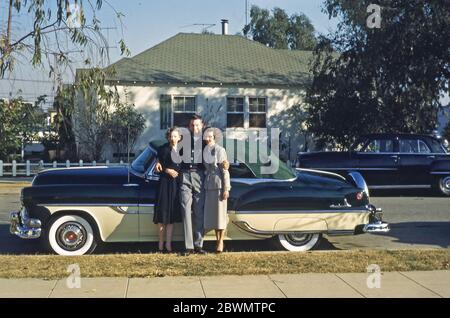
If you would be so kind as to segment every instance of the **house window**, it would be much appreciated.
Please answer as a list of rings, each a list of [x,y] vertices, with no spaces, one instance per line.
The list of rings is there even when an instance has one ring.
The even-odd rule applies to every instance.
[[[254,128],[265,128],[266,126],[266,118],[267,102],[267,98],[249,98],[249,127]]]
[[[160,129],[166,130],[167,129],[171,127],[172,123],[172,113],[171,115],[172,109],[172,100],[170,95],[161,95],[160,98]]]
[[[181,127],[187,127],[192,116],[196,111],[196,100],[194,96],[174,96],[173,99],[173,125]]]
[[[242,97],[228,97],[227,100],[227,126],[228,128],[237,127],[244,127],[244,98]]]

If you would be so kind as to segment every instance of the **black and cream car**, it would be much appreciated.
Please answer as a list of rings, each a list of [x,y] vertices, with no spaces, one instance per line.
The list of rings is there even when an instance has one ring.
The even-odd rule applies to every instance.
[[[43,171],[34,178],[31,186],[22,190],[20,211],[11,213],[11,233],[25,239],[42,239],[52,252],[62,255],[80,255],[93,252],[99,242],[141,242],[158,241],[157,227],[152,223],[159,177],[155,172],[157,142],[152,142],[129,167],[102,167],[55,169]],[[365,233],[380,233],[389,231],[389,225],[382,221],[382,211],[370,204],[368,189],[364,180],[359,173],[351,173],[345,177],[333,173],[303,169],[292,169],[279,160],[279,169],[274,174],[261,174],[261,163],[239,162],[230,166],[232,185],[228,206],[229,223],[226,232],[226,240],[248,240],[273,239],[283,248],[290,251],[306,251],[317,245],[322,235],[351,235]],[[173,240],[184,240],[181,225],[177,224]],[[215,239],[213,233],[208,233],[205,240]]]

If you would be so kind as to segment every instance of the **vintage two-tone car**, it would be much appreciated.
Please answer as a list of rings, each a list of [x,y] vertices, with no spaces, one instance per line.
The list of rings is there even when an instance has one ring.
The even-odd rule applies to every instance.
[[[143,242],[158,241],[157,227],[152,222],[159,176],[155,172],[157,142],[152,142],[129,167],[101,167],[54,169],[41,172],[34,179],[31,187],[23,188],[21,196],[22,207],[20,211],[11,213],[11,233],[25,239],[41,239],[52,252],[62,255],[80,255],[93,252],[99,242]],[[389,224],[382,222],[382,211],[369,203],[369,192],[364,180],[359,173],[350,173],[346,178],[332,173],[300,169],[291,169],[280,161],[276,173],[268,175],[261,174],[261,164],[243,161],[231,165],[232,188],[228,205],[229,224],[226,233],[226,240],[253,240],[273,238],[280,246],[290,251],[306,251],[317,245],[322,235],[348,235],[389,231]],[[174,236],[175,242],[184,240],[181,224],[177,224]],[[213,231],[205,236],[206,241],[215,239]]]
[[[368,184],[369,189],[434,189],[442,195],[450,196],[450,156],[443,145],[441,140],[431,135],[405,134],[372,134],[363,136],[346,152],[322,152],[298,153],[297,167],[322,170],[345,175],[352,171],[359,172]]]

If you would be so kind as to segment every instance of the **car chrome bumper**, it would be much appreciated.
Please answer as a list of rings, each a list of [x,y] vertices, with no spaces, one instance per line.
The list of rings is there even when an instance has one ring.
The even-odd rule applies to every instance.
[[[20,212],[10,212],[10,233],[19,237],[23,239],[38,239],[41,235],[41,221],[37,219],[30,219],[26,217],[22,218]]]
[[[390,228],[388,223],[382,221],[382,217],[383,213],[381,208],[376,208],[376,207],[372,205],[368,205],[367,207],[371,214],[369,218],[369,224],[364,225],[363,232],[366,233],[386,233],[390,231]]]
[[[382,222],[378,222],[374,223],[370,223],[364,226],[363,232],[368,233],[386,233],[390,231],[390,228],[388,223]]]

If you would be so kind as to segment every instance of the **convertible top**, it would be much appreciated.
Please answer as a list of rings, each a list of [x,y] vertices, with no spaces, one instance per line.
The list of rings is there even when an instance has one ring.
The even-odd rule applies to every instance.
[[[224,148],[227,149],[228,155],[232,147],[234,150],[234,157],[237,162],[237,158],[242,159],[237,154],[238,149],[245,149],[245,160],[243,161],[253,173],[257,178],[271,179],[284,180],[288,180],[296,177],[295,171],[287,165],[276,156],[272,153],[271,159],[277,161],[278,165],[278,169],[275,173],[271,174],[261,174],[261,168],[265,166],[268,167],[274,162],[264,163],[261,162],[259,156],[256,156],[256,163],[254,158],[251,163],[249,157],[250,149],[250,145],[248,140],[226,139],[223,144]],[[150,141],[149,145],[155,150],[167,143],[168,140],[160,139]],[[256,149],[259,149],[258,144]]]

